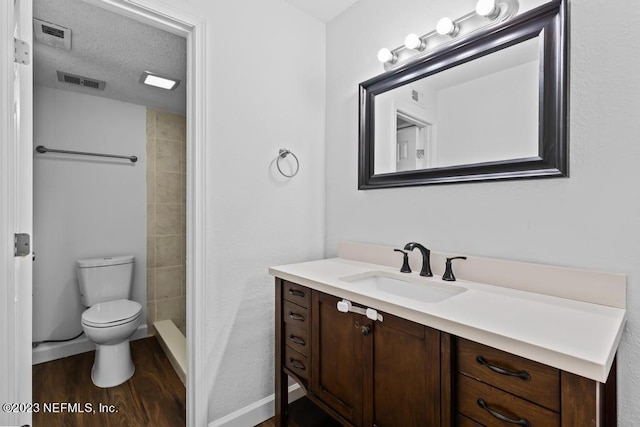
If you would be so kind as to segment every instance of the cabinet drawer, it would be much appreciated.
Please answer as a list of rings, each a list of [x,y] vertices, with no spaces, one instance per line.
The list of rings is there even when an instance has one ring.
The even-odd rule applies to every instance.
[[[285,344],[303,355],[308,356],[309,354],[308,349],[310,345],[309,335],[307,326],[309,322],[303,325],[297,325],[293,323],[285,323],[285,333],[284,340]]]
[[[288,301],[284,301],[282,311],[282,318],[286,324],[293,324],[293,325],[306,328],[310,323],[309,313],[307,309],[292,303]]]
[[[458,374],[456,384],[457,408],[458,412],[484,425],[519,425],[531,427],[549,427],[560,426],[560,418],[559,414],[471,378]],[[507,417],[513,421],[510,422],[500,421],[499,416]]]
[[[285,347],[285,367],[300,378],[308,381],[309,377],[309,373],[310,367],[308,364],[308,359],[304,356],[288,347]]]
[[[303,286],[290,282],[283,280],[283,298],[305,308],[308,308],[310,303],[310,298],[311,290]]]
[[[560,405],[560,370],[474,342],[459,338],[457,338],[457,368],[459,372],[509,392],[555,411],[559,411]]]

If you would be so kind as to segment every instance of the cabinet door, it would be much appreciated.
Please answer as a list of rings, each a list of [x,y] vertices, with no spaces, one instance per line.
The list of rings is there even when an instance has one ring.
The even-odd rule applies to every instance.
[[[368,319],[353,313],[344,313],[337,311],[336,305],[339,299],[313,290],[312,297],[312,328],[313,332],[312,359],[312,375],[311,392],[346,421],[357,426],[362,425],[362,348],[363,342],[361,332],[362,322]]]
[[[370,368],[366,371],[364,376],[365,404],[364,410],[365,426],[390,427],[418,427],[440,426],[440,332],[416,323],[390,315],[385,314],[383,322],[375,322],[373,334],[363,337],[365,344],[365,354],[369,353],[373,355]]]

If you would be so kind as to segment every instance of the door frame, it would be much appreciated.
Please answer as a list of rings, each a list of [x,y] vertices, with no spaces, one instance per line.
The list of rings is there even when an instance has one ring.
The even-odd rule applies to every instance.
[[[187,138],[186,142],[187,158],[186,213],[187,217],[186,242],[186,285],[187,353],[188,361],[186,390],[187,398],[187,426],[192,427],[206,426],[208,418],[208,391],[206,385],[206,318],[205,314],[206,302],[206,186],[206,144],[205,95],[206,91],[205,54],[205,20],[195,13],[176,8],[155,0],[83,0],[90,3],[136,20],[187,38],[187,120],[186,124]]]
[[[187,393],[187,426],[192,427],[206,426],[208,417],[208,397],[206,369],[206,217],[206,122],[205,118],[206,68],[205,47],[206,33],[205,20],[196,13],[176,8],[156,0],[83,0],[98,6],[187,38],[187,179],[186,282],[187,350],[188,364],[186,389]],[[13,12],[13,1],[0,1],[0,21],[3,25],[0,34],[0,119],[2,140],[6,141],[0,148],[0,238],[0,280],[6,287],[0,283],[0,308],[5,314],[0,316],[0,320],[7,321],[0,328],[0,348],[11,349],[0,353],[0,375],[7,380],[0,388],[0,396],[12,401],[22,397],[15,373],[20,355],[31,358],[31,346],[22,344],[28,340],[19,338],[18,304],[13,303],[21,286],[11,286],[17,278],[13,255],[13,234],[18,221],[10,207],[21,189],[14,176],[21,165],[13,161],[20,142],[14,136],[11,111],[13,103],[12,78],[13,38],[11,21]],[[30,290],[32,285],[30,277],[27,283],[20,283]],[[27,17],[31,23],[33,13],[29,10]]]
[[[32,39],[32,1],[20,0],[8,0],[0,5],[0,93],[0,291],[0,377],[3,381],[0,387],[0,399],[2,403],[19,404],[8,412],[6,407],[0,413],[0,424],[7,425],[31,424],[31,415],[28,410],[31,399],[31,308],[32,258],[30,252],[24,256],[14,257],[14,233],[25,233],[32,235],[32,83],[32,61],[19,65],[14,62],[14,36],[30,44]]]

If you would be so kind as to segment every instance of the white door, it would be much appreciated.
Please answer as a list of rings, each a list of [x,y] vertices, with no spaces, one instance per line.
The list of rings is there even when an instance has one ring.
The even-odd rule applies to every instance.
[[[32,5],[30,0],[9,0],[0,2],[0,113],[0,133],[1,137],[0,152],[0,379],[0,402],[3,406],[0,416],[0,425],[18,426],[31,425],[31,386],[32,258],[31,253],[25,256],[14,257],[14,234],[25,233],[32,237],[32,161],[33,157],[32,112],[32,87],[33,83],[31,53],[32,45]],[[29,46],[28,64],[14,63],[14,37],[26,42]]]

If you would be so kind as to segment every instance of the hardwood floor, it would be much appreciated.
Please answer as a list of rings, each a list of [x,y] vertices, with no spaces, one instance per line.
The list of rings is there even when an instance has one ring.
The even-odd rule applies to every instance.
[[[106,389],[97,388],[92,382],[90,376],[94,358],[94,352],[85,353],[33,366],[33,401],[39,403],[40,413],[33,413],[33,427],[112,427],[175,427],[186,426],[186,394],[185,389],[154,336],[131,342],[131,350],[136,372],[130,380],[119,386]],[[115,412],[100,412],[101,406],[113,405]],[[76,403],[80,404],[74,411],[70,411],[62,405]],[[85,410],[85,404],[91,404],[91,411],[79,412],[79,408]]]
[[[305,397],[297,400],[289,405],[289,414],[288,427],[339,427],[342,425],[336,421],[324,412]],[[277,427],[273,418],[272,418],[254,427]]]

